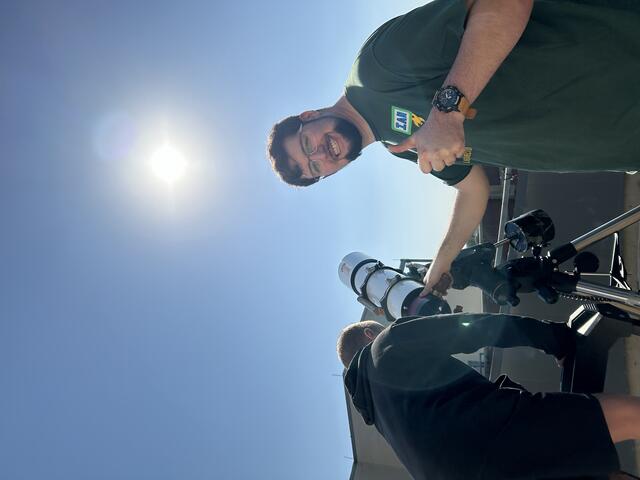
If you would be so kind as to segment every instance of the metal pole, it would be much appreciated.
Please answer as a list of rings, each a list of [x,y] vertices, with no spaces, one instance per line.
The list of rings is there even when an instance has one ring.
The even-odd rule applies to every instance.
[[[617,302],[632,306],[640,307],[640,295],[630,291],[622,290],[618,288],[605,286],[583,281],[578,281],[575,288],[576,292],[605,298]]]
[[[508,213],[508,205],[510,193],[511,175],[511,168],[504,168],[504,174],[503,189],[499,225],[499,229],[497,239],[499,244],[503,234],[504,226],[507,221]],[[496,253],[494,261],[494,266],[498,265],[504,257],[504,247],[502,243],[496,249]]]
[[[580,251],[610,235],[625,228],[630,225],[640,220],[640,205],[630,210],[602,225],[570,242],[574,247],[576,251]]]
[[[501,237],[504,231],[504,226],[508,218],[508,206],[512,176],[510,168],[505,168],[503,173],[504,177],[503,182],[503,189],[500,214],[499,227],[497,238],[498,243],[494,260],[494,266],[498,265],[504,257],[504,250],[506,242],[502,242]],[[502,350],[492,347],[487,355],[490,359],[490,367],[489,378],[493,380],[498,376],[501,371],[502,359]],[[510,305],[503,305],[499,309],[499,313],[506,314],[510,312]]]

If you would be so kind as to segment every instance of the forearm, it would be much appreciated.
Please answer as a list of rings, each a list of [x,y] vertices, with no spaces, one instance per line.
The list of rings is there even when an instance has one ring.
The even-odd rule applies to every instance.
[[[474,166],[468,177],[463,181],[464,185],[459,187],[454,203],[453,210],[445,236],[436,254],[436,258],[443,264],[449,265],[455,259],[483,218],[489,197],[489,184],[485,174],[480,166]]]
[[[562,358],[574,348],[575,341],[573,332],[563,323],[555,323],[538,320],[534,318],[514,315],[490,314],[467,314],[460,317],[459,322],[466,324],[464,335],[460,334],[454,342],[457,352],[452,353],[471,353],[483,347],[491,347],[508,348],[524,346],[541,350],[558,358]]]
[[[492,347],[507,348],[524,346],[541,350],[548,354],[561,358],[574,349],[575,337],[572,331],[563,323],[554,323],[538,320],[534,318],[511,315],[478,313],[454,314],[403,318],[391,325],[387,334],[395,345],[412,345],[417,349],[442,354],[472,353],[484,347]]]
[[[533,4],[533,0],[477,0],[471,5],[468,15],[465,29],[457,56],[443,85],[455,85],[460,89],[471,103],[476,99],[501,64],[519,40],[528,22]]]

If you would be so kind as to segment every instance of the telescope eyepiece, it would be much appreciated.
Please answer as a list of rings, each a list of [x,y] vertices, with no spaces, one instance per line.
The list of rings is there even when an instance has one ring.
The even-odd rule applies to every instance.
[[[555,237],[555,229],[552,221],[548,214],[542,210],[538,209],[526,213],[507,222],[504,227],[505,235],[510,241],[511,246],[517,251],[522,253],[527,251],[529,248],[542,247],[548,244]]]

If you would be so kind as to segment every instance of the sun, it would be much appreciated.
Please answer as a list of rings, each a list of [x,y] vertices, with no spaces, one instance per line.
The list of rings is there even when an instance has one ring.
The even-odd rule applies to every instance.
[[[187,171],[188,163],[184,155],[170,143],[165,143],[151,155],[150,164],[151,169],[156,176],[158,178],[170,186],[172,186],[182,179]]]

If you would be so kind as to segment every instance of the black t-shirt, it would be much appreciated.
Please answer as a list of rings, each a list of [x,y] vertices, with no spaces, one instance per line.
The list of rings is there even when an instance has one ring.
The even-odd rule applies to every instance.
[[[409,317],[397,320],[355,356],[345,375],[345,383],[356,407],[368,424],[374,424],[415,479],[483,478],[465,475],[485,464],[491,449],[491,442],[496,440],[512,414],[514,397],[504,399],[495,393],[500,387],[450,355],[461,353],[472,353],[485,346],[505,347],[526,346],[537,348],[562,359],[574,347],[573,334],[565,324],[543,322],[532,318],[497,314],[451,314],[426,317]],[[452,465],[455,458],[460,458],[461,465]],[[610,457],[611,445],[606,451]]]

